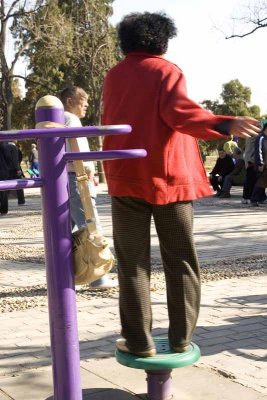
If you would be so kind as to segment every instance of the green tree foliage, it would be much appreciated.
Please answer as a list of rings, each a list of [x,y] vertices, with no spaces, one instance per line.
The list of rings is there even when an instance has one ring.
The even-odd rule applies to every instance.
[[[260,118],[260,108],[256,105],[250,106],[251,96],[251,89],[248,87],[242,85],[238,79],[236,79],[222,85],[222,93],[220,94],[221,102],[217,100],[213,101],[209,100],[204,100],[201,104],[207,109],[217,115],[247,116],[251,116],[255,118]]]
[[[206,109],[210,111],[214,114],[219,115],[221,115],[221,105],[218,100],[213,101],[211,100],[205,100],[201,102],[201,105]]]
[[[0,115],[1,127],[4,129],[11,129],[11,121],[14,97],[12,89],[13,80],[17,77],[15,74],[15,69],[19,60],[24,56],[25,52],[36,38],[35,34],[31,36],[27,35],[27,29],[22,22],[38,11],[43,2],[42,0],[35,1],[22,1],[18,0],[8,1],[1,0],[0,5]],[[8,40],[12,34],[15,41],[14,51],[11,60],[8,59],[10,55],[8,54],[9,46],[7,46]],[[19,30],[16,28],[20,26]]]
[[[25,20],[16,24],[13,29],[15,35],[19,36],[19,32],[31,39],[35,38],[30,47],[25,53],[28,59],[29,74],[26,79],[26,95],[22,102],[16,106],[16,127],[34,126],[34,107],[38,99],[44,95],[49,94],[57,95],[65,86],[73,84],[80,86],[89,94],[89,105],[84,124],[96,125],[100,123],[101,115],[101,96],[104,77],[111,66],[117,62],[119,55],[115,29],[108,21],[113,12],[112,6],[113,0],[79,0],[75,1],[61,0],[57,1],[48,0],[39,8],[38,12],[33,14]],[[91,140],[91,148],[101,150],[103,140],[99,137]],[[27,26],[26,30],[21,29],[21,23]],[[101,174],[102,165],[98,166]]]
[[[251,89],[248,87],[242,85],[238,79],[236,79],[222,85],[222,92],[220,96],[222,101],[217,100],[213,101],[209,100],[205,100],[201,103],[203,107],[217,115],[244,116],[250,116],[259,119],[260,117],[260,107],[256,105],[250,106],[251,96]],[[203,152],[209,153],[218,147],[224,140],[212,140],[214,141],[206,142],[200,141],[200,146]],[[242,148],[244,144],[243,140],[240,140],[239,144]]]
[[[21,104],[17,105],[16,110],[16,114],[20,116],[16,121],[16,127],[30,127],[34,126],[34,108],[38,99],[44,95],[57,93],[59,87],[62,83],[64,79],[64,74],[61,70],[61,65],[68,63],[72,52],[73,30],[72,22],[66,19],[64,14],[55,1],[49,0],[35,13],[22,22],[28,29],[22,32],[31,38],[36,38],[30,47],[24,52],[27,58],[29,74],[25,77],[27,93]],[[16,34],[22,31],[20,25],[16,25]]]
[[[70,2],[62,1],[62,6],[68,18],[72,18],[74,30],[73,43],[73,52],[68,64],[63,66],[66,84],[73,83],[84,88],[89,96],[89,106],[87,116],[87,122],[93,124],[99,124],[101,111],[101,96],[103,81],[107,71],[117,60],[115,56],[116,43],[114,27],[110,25],[108,19],[112,14],[113,11],[111,5],[113,1],[101,0],[84,1]]]
[[[27,53],[30,73],[27,77],[27,93],[24,101],[25,109],[30,111],[22,117],[22,124],[30,125],[34,124],[33,111],[37,99],[46,94],[56,94],[68,84],[74,84],[82,87],[89,94],[89,105],[85,124],[99,124],[101,112],[101,96],[103,81],[106,72],[116,61],[116,51],[117,45],[114,27],[109,24],[108,19],[112,14],[111,0],[70,1],[62,0],[57,2],[48,0],[45,7],[39,11],[38,15],[34,15],[34,25],[39,24],[46,33],[46,40],[36,41]]]
[[[101,98],[103,82],[105,76],[110,67],[116,63],[117,45],[115,31],[114,27],[110,25],[108,18],[112,15],[113,11],[111,5],[114,1],[106,0],[86,0],[69,3],[62,1],[62,7],[65,11],[68,18],[72,18],[74,29],[73,53],[69,63],[63,67],[66,83],[73,83],[83,88],[89,94],[89,106],[85,123],[93,125],[98,125],[101,121]],[[102,137],[97,137],[90,140],[91,149],[102,150]],[[100,183],[105,180],[102,163],[97,162]]]
[[[223,90],[221,94],[222,102],[223,100],[222,107],[222,115],[249,116],[253,116],[257,118],[260,116],[260,110],[258,106],[254,106],[250,107],[249,105],[251,100],[251,89],[248,87],[242,85],[238,79],[235,79],[223,85]],[[257,115],[252,115],[256,110]]]
[[[120,56],[118,48],[115,29],[108,21],[113,12],[112,6],[113,0],[78,0],[74,1],[64,0],[39,0],[33,1],[13,0],[12,2],[1,0],[0,5],[0,62],[0,128],[4,129],[34,127],[34,110],[37,100],[44,95],[49,94],[57,95],[66,85],[73,84],[83,87],[89,96],[89,103],[88,112],[84,123],[96,125],[100,123],[101,111],[101,95],[104,76],[109,68],[116,63]],[[26,96],[22,98],[13,93],[15,87],[12,82],[17,78],[25,79]],[[5,50],[8,38],[9,42],[12,35],[14,42],[14,57],[9,66]],[[26,76],[15,75],[14,70],[16,62],[23,57],[27,70]],[[101,149],[102,145],[101,137],[92,142],[93,148]]]

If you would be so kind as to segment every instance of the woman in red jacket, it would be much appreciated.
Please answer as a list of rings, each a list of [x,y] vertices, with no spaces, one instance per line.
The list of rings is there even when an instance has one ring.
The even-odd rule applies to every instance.
[[[132,134],[105,137],[104,150],[140,148],[147,149],[147,158],[104,162],[109,191],[112,197],[113,230],[115,251],[117,256],[120,288],[120,310],[123,338],[118,340],[116,344],[118,349],[141,356],[153,356],[156,351],[151,333],[152,319],[150,296],[150,223],[153,215],[159,240],[163,265],[166,278],[168,311],[169,315],[169,343],[175,352],[185,352],[192,337],[198,316],[200,300],[200,273],[193,238],[192,222],[193,218],[193,209],[192,200],[210,195],[211,191],[198,148],[197,139],[209,139],[227,137],[231,135],[246,137],[256,135],[259,130],[255,119],[216,116],[205,110],[187,97],[185,78],[180,68],[163,57],[167,50],[168,40],[176,35],[176,28],[172,20],[163,14],[146,12],[127,15],[121,22],[118,30],[121,49],[125,56],[123,60],[110,70],[105,79],[103,94],[104,107],[103,124],[131,124]]]

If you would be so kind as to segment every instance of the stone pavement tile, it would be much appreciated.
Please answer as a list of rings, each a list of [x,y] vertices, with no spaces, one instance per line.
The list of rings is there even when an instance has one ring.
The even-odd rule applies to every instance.
[[[199,364],[200,366],[205,368],[209,367],[216,370],[216,372],[226,377],[232,381],[243,385],[248,388],[256,390],[263,395],[267,395],[266,378],[266,369],[264,374],[265,382],[262,376],[258,374],[259,369],[252,363],[244,362],[244,358],[242,356],[238,357],[228,356],[222,353],[220,357],[213,358],[209,356],[209,360],[201,358]]]
[[[243,330],[240,332],[238,332],[238,333],[232,330],[230,331],[232,332],[230,336],[226,336],[232,339],[233,339],[233,331],[234,333],[234,339],[237,340],[248,339],[256,337],[260,338],[263,334],[262,331],[258,331],[248,330],[250,331]]]
[[[0,360],[3,358],[7,358],[11,357],[24,355],[26,354],[30,354],[35,355],[35,353],[41,352],[45,349],[49,348],[49,343],[50,341],[48,337],[46,339],[43,343],[40,341],[34,341],[34,345],[32,345],[33,343],[26,340],[26,337],[25,340],[21,339],[20,343],[13,341],[11,337],[9,342],[4,343],[3,344],[1,340],[0,349]],[[1,372],[1,367],[0,370]]]
[[[232,356],[234,355],[229,352],[223,352],[221,355],[220,359],[218,361],[219,368],[223,368],[224,370],[229,372],[229,374],[233,376],[234,375],[236,379],[239,376],[247,376],[255,374],[258,370],[257,366],[255,364],[247,362],[246,364],[246,368],[244,370],[244,354],[240,353],[239,355]]]
[[[262,385],[258,385],[254,382],[252,382],[250,383],[250,387],[251,389],[256,391],[256,392],[264,394],[263,395],[263,397],[259,397],[266,400],[267,396],[267,393],[265,385],[266,383],[266,379],[265,379],[263,380],[262,381]],[[241,385],[242,385],[246,388],[248,384],[248,383],[247,379],[240,379],[239,381]]]
[[[146,393],[146,387],[145,374],[143,370],[138,370],[125,367],[117,363],[114,357],[111,358],[105,359],[97,361],[92,359],[85,361],[81,362],[82,368],[83,368],[103,378],[104,377],[114,384],[133,393]]]
[[[86,349],[92,349],[96,347],[96,341],[94,340],[87,340],[89,341],[81,342],[80,343],[80,351],[82,351]],[[97,341],[97,347],[101,347],[111,345],[111,342],[107,340],[103,339]]]
[[[114,342],[120,335],[120,329],[119,329],[116,331],[110,330],[106,330],[104,333],[103,331],[96,333],[86,329],[82,331],[80,329],[79,332],[80,341],[85,341],[85,342],[90,340],[97,341],[102,340],[102,339],[107,337],[109,341]]]
[[[178,399],[189,400],[235,400],[239,398],[243,400],[257,400],[264,399],[264,396],[253,390],[245,388],[242,386],[233,382],[225,377],[217,374],[209,370],[204,370],[200,367],[190,367],[179,370],[174,370],[173,379],[177,381],[174,385],[174,400],[180,400]]]
[[[255,331],[264,329],[265,324],[259,324],[255,322],[255,324],[254,325],[253,321],[249,321],[249,323],[248,324],[246,320],[244,321],[243,321],[240,319],[238,319],[236,325],[231,327],[232,330],[237,333],[248,332],[250,331],[255,332]]]
[[[15,400],[9,396],[5,394],[3,394],[5,393],[1,391],[1,388],[0,391],[0,400]]]
[[[31,286],[42,285],[46,284],[45,266],[41,264],[17,262],[6,260],[0,260],[0,289],[5,291],[9,289],[16,288],[22,288]]]
[[[198,323],[198,327],[205,330],[198,337],[196,343],[200,346],[202,354],[200,361],[201,366],[214,369],[234,379],[239,382],[260,392],[266,395],[267,387],[267,380],[264,380],[258,371],[262,371],[263,376],[267,376],[266,365],[266,332],[265,330],[267,293],[266,295],[267,280],[266,276],[258,276],[247,279],[238,278],[227,280],[222,283],[214,282],[212,288],[207,284],[203,285],[202,307]],[[220,318],[214,315],[214,309],[215,299],[220,302],[223,312]],[[244,312],[240,312],[240,304],[247,310],[254,311],[248,315]],[[226,336],[220,336],[220,331],[225,331]],[[228,292],[225,294],[225,288],[228,284]],[[251,288],[253,288],[253,294],[250,296]]]
[[[39,367],[43,365],[43,360],[39,362],[38,358],[29,353],[27,354],[21,354],[10,357],[5,357],[0,359],[0,376],[6,375],[10,375],[20,371],[24,369],[26,370],[27,369]]]
[[[199,334],[199,337],[202,339],[216,338],[225,337],[229,336],[230,339],[233,336],[234,332],[233,330],[229,329],[228,329],[223,328],[216,331],[210,332],[206,331],[205,333]]]
[[[181,399],[186,400],[236,400],[239,396],[243,400],[260,400],[264,398],[261,394],[253,390],[244,388],[242,386],[232,382],[228,379],[213,372],[205,370],[199,367],[192,366],[173,370],[172,375],[173,393],[174,395],[173,400],[177,400]],[[125,367],[116,363],[115,359],[109,359],[96,362],[92,360],[82,363],[82,367],[101,377],[109,380],[123,389],[140,395],[146,393],[146,376],[144,371]],[[101,400],[108,400],[108,398],[102,397]]]
[[[143,399],[146,392],[146,384],[144,371],[124,367],[120,365],[113,359],[106,360],[93,360],[81,363],[81,373],[83,393],[83,400],[131,400],[137,397],[134,394]],[[213,372],[204,370],[199,367],[189,367],[176,370],[172,372],[172,381],[174,400],[178,399],[189,400],[235,400],[240,397],[243,400],[261,400],[265,397],[255,391],[232,382],[228,379]],[[10,396],[1,398],[0,400],[52,400],[52,380],[51,367],[31,371],[21,372],[16,376],[4,378],[0,378],[0,388]]]
[[[267,349],[266,340],[263,340],[261,342],[262,345],[261,348],[255,348],[250,351],[250,353],[254,356],[260,358],[258,359],[266,362],[267,360]],[[260,347],[258,341],[257,343],[257,347]],[[266,369],[267,367],[267,362],[266,364]],[[264,338],[266,339],[266,337]]]
[[[51,366],[27,371],[22,371],[11,377],[0,377],[0,388],[9,395],[11,399],[18,400],[40,400],[51,399],[51,395],[53,391],[52,376]],[[86,399],[86,393],[91,395],[90,399],[104,399],[104,397],[91,397],[93,395],[99,393],[103,394],[111,389],[117,389],[117,385],[104,378],[98,376],[83,368],[81,368],[81,378],[84,395],[84,399]],[[107,394],[106,399],[110,399]],[[124,399],[130,398],[129,396]]]

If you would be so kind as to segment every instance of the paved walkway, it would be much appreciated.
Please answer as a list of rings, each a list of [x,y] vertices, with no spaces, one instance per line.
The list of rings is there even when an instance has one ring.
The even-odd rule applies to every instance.
[[[244,400],[259,400],[267,398],[267,320],[266,315],[267,293],[267,275],[222,280],[204,283],[202,290],[202,307],[194,340],[201,348],[202,356],[197,365],[173,371],[174,400],[234,400],[239,396]],[[88,292],[77,296],[82,378],[84,399],[99,400],[125,400],[144,397],[146,389],[144,371],[129,369],[117,364],[113,357],[114,342],[119,335],[120,330],[117,293],[113,292],[108,296],[88,296]],[[40,307],[0,314],[1,331],[0,352],[0,400],[49,400],[52,393],[51,363],[49,346],[48,308],[43,303]],[[237,188],[232,199],[222,202],[212,199],[199,202],[196,206],[195,231],[197,245],[202,262],[218,260],[240,256],[267,253],[267,207],[255,209],[240,206],[240,193]],[[0,261],[0,288],[6,291],[15,287],[25,288],[45,282],[44,266],[36,263]],[[165,293],[162,289],[151,292],[153,306],[155,335],[166,334],[168,325]],[[111,237],[111,227],[109,207],[104,195],[99,195],[99,209],[105,233]],[[19,226],[23,213],[18,217],[12,218],[12,208],[16,208],[15,201],[11,202],[11,211],[9,216],[0,220],[0,230]],[[42,246],[42,239],[37,234],[37,238],[19,239],[22,246]],[[30,191],[27,197],[28,208],[39,211],[39,196],[30,197]],[[159,257],[155,233],[152,234],[152,258],[157,261]]]

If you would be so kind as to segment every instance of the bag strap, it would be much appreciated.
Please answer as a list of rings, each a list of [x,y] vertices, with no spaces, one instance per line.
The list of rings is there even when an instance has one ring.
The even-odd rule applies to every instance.
[[[84,211],[86,221],[89,234],[94,234],[98,233],[96,226],[96,219],[88,185],[88,177],[85,170],[84,165],[82,160],[74,160],[73,163],[76,175],[78,188],[80,193],[80,196]],[[78,143],[77,138],[68,138],[69,142],[70,148],[72,152],[80,152],[79,144]]]

